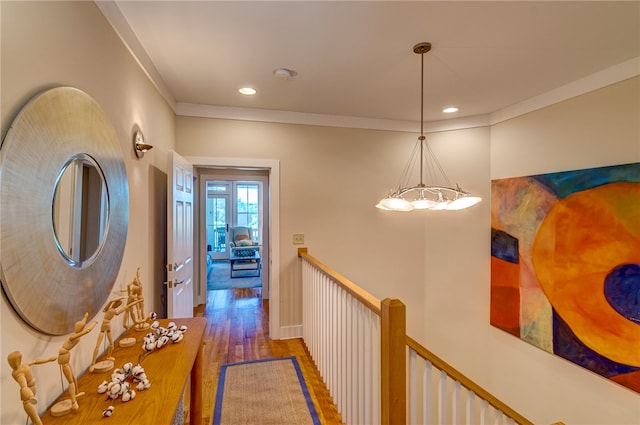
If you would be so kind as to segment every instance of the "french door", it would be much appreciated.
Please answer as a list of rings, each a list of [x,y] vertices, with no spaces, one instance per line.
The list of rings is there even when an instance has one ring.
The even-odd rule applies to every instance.
[[[231,197],[230,182],[225,182],[207,181],[206,216],[206,229],[207,253],[212,260],[219,259],[224,259],[229,257],[229,248],[227,242],[227,237],[229,228],[231,205],[230,201]]]
[[[229,247],[228,232],[231,227],[240,226],[249,227],[252,231],[254,242],[261,244],[262,238],[262,191],[262,181],[242,181],[206,180],[206,205],[205,209],[206,219],[206,237],[207,253],[212,260],[229,258]]]

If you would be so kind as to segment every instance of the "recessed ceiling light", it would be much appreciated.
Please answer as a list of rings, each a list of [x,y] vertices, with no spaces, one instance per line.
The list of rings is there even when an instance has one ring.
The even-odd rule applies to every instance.
[[[250,96],[256,94],[256,90],[250,87],[242,87],[244,88],[240,88],[239,91],[241,94]]]
[[[453,113],[458,111],[459,109],[457,107],[453,106],[445,108],[443,110],[444,113]]]

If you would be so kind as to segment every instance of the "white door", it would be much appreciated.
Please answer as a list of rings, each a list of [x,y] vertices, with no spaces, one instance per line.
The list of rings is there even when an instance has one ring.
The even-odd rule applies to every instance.
[[[193,317],[194,292],[193,269],[193,200],[194,178],[192,165],[183,158],[173,151],[169,151],[168,171],[172,174],[168,176],[167,211],[167,221],[168,225],[167,236],[167,314],[169,318],[176,318]]]

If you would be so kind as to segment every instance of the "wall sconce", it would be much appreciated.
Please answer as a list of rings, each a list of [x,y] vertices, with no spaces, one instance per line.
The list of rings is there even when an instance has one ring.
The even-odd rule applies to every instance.
[[[133,142],[135,155],[139,159],[143,158],[144,154],[148,151],[153,148],[153,146],[145,143],[144,136],[141,130],[136,130],[134,134]]]

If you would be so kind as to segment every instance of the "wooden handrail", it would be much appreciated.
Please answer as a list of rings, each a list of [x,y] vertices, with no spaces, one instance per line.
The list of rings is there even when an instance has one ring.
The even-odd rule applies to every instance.
[[[335,281],[335,283],[379,316],[381,315],[381,301],[342,275],[332,269],[309,254],[307,248],[303,247],[298,248],[298,257],[303,258],[316,267],[323,273]]]
[[[470,390],[481,398],[485,400],[491,405],[505,414],[521,425],[534,425],[534,423],[527,419],[511,408],[480,386],[468,378],[452,366],[424,347],[419,343],[410,337],[406,335],[406,345],[415,351],[421,357],[429,361],[437,368],[446,372],[450,377],[459,382],[464,387]]]

